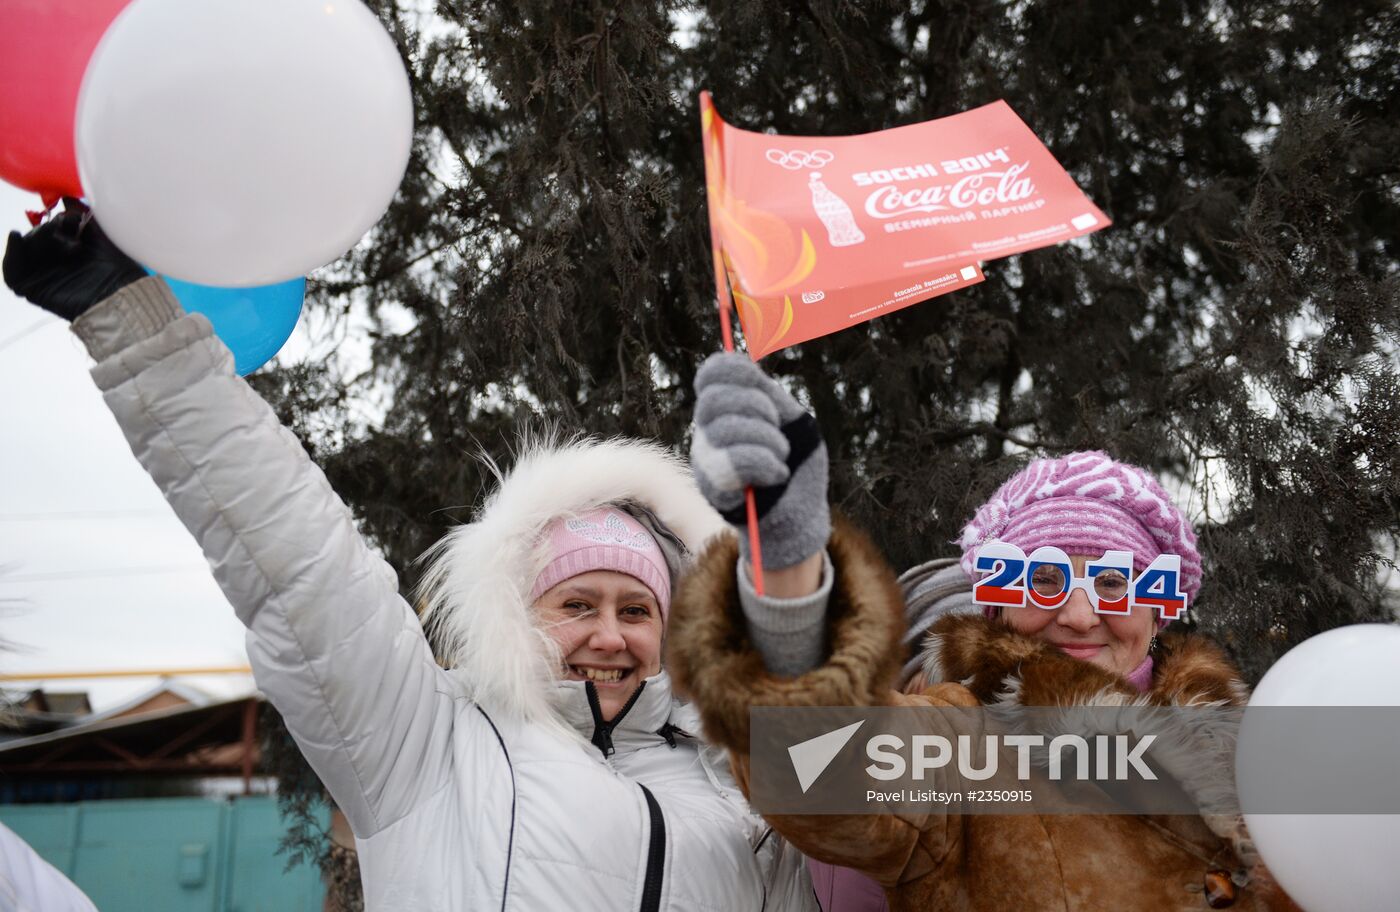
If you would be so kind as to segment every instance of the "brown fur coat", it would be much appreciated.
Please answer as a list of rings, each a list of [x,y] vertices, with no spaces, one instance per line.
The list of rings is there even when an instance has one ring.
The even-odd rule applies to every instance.
[[[735,586],[737,546],[731,537],[714,542],[682,584],[671,607],[667,664],[679,685],[699,706],[708,739],[729,749],[737,780],[748,790],[748,710],[750,706],[976,705],[1010,697],[1025,705],[1240,703],[1245,687],[1220,650],[1200,637],[1178,634],[1163,637],[1151,690],[1143,696],[1119,677],[980,617],[956,616],[939,620],[925,643],[925,673],[931,684],[919,695],[905,696],[892,689],[901,661],[902,601],[892,573],[865,536],[839,520],[828,547],[836,572],[828,623],[829,657],[824,665],[793,679],[770,675],[748,640]],[[1248,872],[1248,882],[1234,889],[1233,908],[1243,910],[1296,910],[1258,863],[1238,817],[1090,815],[968,815],[945,813],[822,816],[770,815],[771,825],[811,857],[862,871],[885,886],[892,910],[971,912],[1058,910],[1204,910],[1209,872]]]

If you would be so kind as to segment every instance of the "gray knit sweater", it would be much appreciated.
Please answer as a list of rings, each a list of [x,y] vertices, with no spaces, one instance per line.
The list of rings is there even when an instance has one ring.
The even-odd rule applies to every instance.
[[[821,584],[812,595],[791,599],[759,597],[754,590],[747,561],[740,558],[738,572],[740,598],[751,639],[762,656],[769,671],[782,676],[796,676],[822,664],[826,656],[825,619],[835,571],[828,555],[824,551]],[[950,613],[977,613],[982,609],[972,602],[971,584],[955,558],[943,558],[929,561],[907,570],[899,579],[905,600],[908,629],[903,641],[912,656],[903,668],[901,686],[909,681],[920,669],[919,654],[923,636],[938,617]]]

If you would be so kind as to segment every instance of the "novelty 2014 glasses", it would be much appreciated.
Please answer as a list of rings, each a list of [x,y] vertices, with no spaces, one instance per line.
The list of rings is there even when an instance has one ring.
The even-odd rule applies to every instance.
[[[980,546],[974,556],[974,569],[985,576],[974,585],[973,599],[976,604],[998,607],[1022,607],[1029,605],[1048,610],[1057,609],[1066,603],[1077,588],[1086,594],[1095,612],[1100,614],[1129,615],[1134,608],[1156,609],[1164,621],[1180,618],[1186,608],[1187,595],[1180,591],[1181,557],[1174,554],[1159,554],[1141,573],[1134,575],[1132,552],[1109,550],[1099,558],[1086,561],[1084,576],[1075,576],[1071,559],[1062,549],[1051,546],[1037,547],[1028,557],[1021,548],[1007,542],[991,541]]]

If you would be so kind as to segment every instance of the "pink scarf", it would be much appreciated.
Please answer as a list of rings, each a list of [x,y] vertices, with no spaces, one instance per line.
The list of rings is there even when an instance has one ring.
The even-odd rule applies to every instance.
[[[1151,687],[1154,664],[1152,657],[1148,655],[1139,666],[1124,678],[1139,691],[1145,693]]]

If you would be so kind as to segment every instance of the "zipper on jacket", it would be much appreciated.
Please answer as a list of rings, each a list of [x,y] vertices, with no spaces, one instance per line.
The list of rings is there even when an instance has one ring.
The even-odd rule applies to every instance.
[[[672,750],[677,749],[677,733],[683,737],[690,737],[684,730],[668,721],[655,732],[664,739]]]
[[[650,820],[650,835],[645,876],[639,912],[659,912],[664,871],[665,844],[666,839],[664,818],[660,807],[652,793],[646,786],[639,783],[647,804]]]
[[[615,751],[612,741],[612,732],[638,700],[646,684],[644,680],[611,722],[603,720],[600,704],[595,685],[588,680],[585,684],[586,695],[595,727],[590,742],[600,750],[604,758],[610,757]]]

